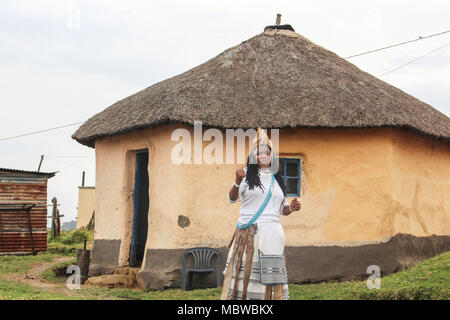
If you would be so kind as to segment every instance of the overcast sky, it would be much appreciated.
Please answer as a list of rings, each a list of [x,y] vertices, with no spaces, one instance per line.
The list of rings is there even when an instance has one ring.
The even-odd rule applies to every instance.
[[[290,23],[299,34],[343,57],[445,31],[450,30],[450,1],[360,1],[261,1],[112,1],[100,0],[78,1],[52,0],[9,1],[1,0],[0,5],[0,68],[1,116],[0,139],[53,127],[84,121],[117,101],[158,82],[183,72],[262,32],[266,25],[274,24],[277,12],[282,14],[282,24]],[[48,202],[55,195],[62,204],[60,209],[64,222],[75,219],[82,170],[86,171],[86,185],[95,185],[95,157],[93,149],[78,144],[70,136],[79,126],[66,128],[0,142],[0,167],[30,170],[37,170],[41,154],[46,155],[41,171],[60,171],[48,184]],[[380,78],[432,106],[450,117],[450,45]],[[443,35],[348,60],[361,69],[377,77],[412,60],[450,43],[450,32]]]

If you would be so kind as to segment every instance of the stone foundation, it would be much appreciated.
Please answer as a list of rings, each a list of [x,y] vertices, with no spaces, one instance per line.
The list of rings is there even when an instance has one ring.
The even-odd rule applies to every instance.
[[[114,269],[118,267],[118,263],[121,240],[107,240],[101,239],[99,240],[94,240],[93,247],[91,254],[92,258],[89,267],[89,276],[96,276],[108,274],[113,274]]]
[[[450,250],[450,236],[440,236],[418,237],[406,234],[398,234],[386,242],[356,246],[310,246],[286,247],[286,255],[289,283],[309,283],[332,280],[341,281],[367,279],[370,275],[366,273],[367,267],[371,265],[379,266],[383,276],[411,267],[423,260]],[[186,249],[147,249],[146,254],[146,264],[137,275],[138,286],[147,290],[155,290],[167,288],[181,288],[181,280],[182,258]],[[89,276],[94,275],[111,273],[117,265],[120,245],[120,240],[96,240],[94,244],[93,255]],[[195,288],[215,287],[215,281],[214,274],[194,274],[193,284]],[[222,255],[221,264],[223,270],[228,252],[227,247],[218,248]]]
[[[286,247],[286,255],[289,283],[311,283],[330,280],[346,281],[367,279],[370,275],[366,273],[368,265],[379,265],[382,277],[397,272],[415,265],[425,259],[430,258],[446,251],[450,250],[450,236],[443,236],[417,237],[407,234],[398,234],[388,241],[382,243],[348,247],[332,246],[322,246]]]

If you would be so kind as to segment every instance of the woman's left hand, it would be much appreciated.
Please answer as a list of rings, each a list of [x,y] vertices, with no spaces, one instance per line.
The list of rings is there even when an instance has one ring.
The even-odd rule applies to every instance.
[[[296,199],[298,198],[294,198],[291,202],[290,204],[290,208],[292,211],[296,211],[300,210],[301,206],[301,203]]]

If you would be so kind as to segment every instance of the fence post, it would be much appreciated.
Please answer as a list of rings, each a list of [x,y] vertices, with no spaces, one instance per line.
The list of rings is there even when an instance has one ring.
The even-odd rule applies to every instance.
[[[57,200],[55,196],[52,200],[53,205],[52,212],[51,232],[51,238],[56,238],[57,236],[57,218],[58,214],[57,209]]]

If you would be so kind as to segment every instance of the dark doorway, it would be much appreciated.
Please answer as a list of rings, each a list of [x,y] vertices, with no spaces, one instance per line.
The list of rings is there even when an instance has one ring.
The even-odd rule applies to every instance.
[[[149,194],[148,158],[148,150],[140,150],[136,152],[136,162],[134,195],[134,205],[133,222],[132,237],[130,253],[130,267],[140,267],[142,263],[144,256],[147,237],[148,225]]]

